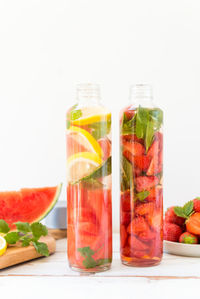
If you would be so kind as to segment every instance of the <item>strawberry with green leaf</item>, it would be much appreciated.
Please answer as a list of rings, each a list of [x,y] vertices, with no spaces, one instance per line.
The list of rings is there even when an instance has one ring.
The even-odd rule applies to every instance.
[[[195,235],[188,232],[185,232],[181,234],[179,238],[179,242],[181,243],[190,244],[196,244],[198,243],[198,239],[196,235],[195,237]]]

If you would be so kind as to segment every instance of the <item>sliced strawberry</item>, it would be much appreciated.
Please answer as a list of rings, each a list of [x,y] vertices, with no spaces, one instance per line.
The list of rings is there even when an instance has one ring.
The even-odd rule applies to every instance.
[[[131,221],[131,212],[125,212],[121,211],[120,217],[121,221],[121,224],[126,225],[128,225]]]
[[[145,177],[147,176],[140,176],[136,178],[136,188],[138,192],[145,191],[145,190],[149,190],[153,187],[157,185],[159,183],[159,179],[155,176]]]
[[[133,235],[131,235],[128,239],[128,241],[131,251],[144,251],[148,250],[148,246],[144,243],[139,240],[138,238]]]
[[[125,114],[127,120],[128,120],[132,119],[135,114],[135,110],[133,108],[132,110],[130,106],[128,109],[124,111],[124,115]]]
[[[142,139],[138,138],[137,137],[135,134],[127,134],[129,135],[125,135],[121,136],[121,143],[123,144],[125,142],[137,142],[143,145],[144,145],[144,140],[141,138]]]
[[[124,247],[126,242],[127,236],[128,235],[126,229],[124,225],[121,225],[120,228],[120,233],[121,247],[122,249]]]
[[[134,165],[135,165],[140,169],[143,171],[146,171],[148,168],[150,164],[151,159],[150,158],[150,157],[143,155],[139,155],[141,156],[135,156],[134,159]]]
[[[147,202],[149,203],[143,203],[139,205],[135,208],[135,213],[138,215],[143,216],[149,214],[147,215],[152,215],[154,212],[155,208],[155,204],[151,202]]]
[[[147,223],[143,217],[139,216],[135,218],[134,218],[129,225],[127,229],[127,232],[130,234],[138,234],[145,231],[149,229],[149,227]]]
[[[134,195],[129,193],[131,192],[129,191],[129,190],[122,193],[121,194],[121,207],[122,211],[129,212],[132,210],[133,210],[134,206],[134,201],[132,197]]]
[[[111,152],[111,143],[109,139],[107,138],[102,138],[98,140],[98,142],[103,152],[103,159],[104,161],[110,156]]]
[[[152,216],[147,215],[149,216],[147,216],[148,222],[151,228],[156,231],[161,231],[163,222],[163,216],[162,211],[160,211],[156,213]]]
[[[186,227],[187,231],[191,233],[196,235],[200,235],[200,213],[198,212],[195,213],[189,217],[189,218],[186,222]]]
[[[137,142],[133,141],[134,142],[123,142],[124,150],[125,151],[129,151],[132,155],[136,156],[143,155],[145,153],[145,149],[143,145]]]
[[[160,160],[160,154],[157,155],[159,156],[155,155],[154,155],[150,163],[148,170],[146,174],[149,176],[152,176],[157,174],[161,172],[162,170],[162,162]]]
[[[156,201],[156,200],[161,198],[162,200],[162,196],[163,190],[162,186],[159,186],[159,185],[152,188],[149,190],[148,189],[149,193],[148,198],[147,196],[148,201]]]

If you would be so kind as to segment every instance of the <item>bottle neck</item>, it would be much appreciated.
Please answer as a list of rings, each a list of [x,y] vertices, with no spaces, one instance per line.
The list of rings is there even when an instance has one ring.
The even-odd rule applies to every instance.
[[[153,98],[153,93],[152,88],[150,85],[144,84],[135,84],[137,85],[132,85],[130,88],[130,103],[136,107],[140,106],[150,108],[154,107]]]
[[[77,90],[76,95],[77,103],[81,105],[96,105],[100,104],[100,98],[101,100],[100,93],[100,89],[99,85],[95,84],[81,84],[77,85]]]

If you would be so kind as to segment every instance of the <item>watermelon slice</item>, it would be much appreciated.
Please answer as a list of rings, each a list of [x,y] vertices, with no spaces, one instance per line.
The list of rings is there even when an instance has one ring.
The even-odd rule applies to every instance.
[[[57,186],[53,187],[35,188],[31,188],[21,189],[20,191],[16,191],[0,192],[0,218],[6,221],[11,229],[15,229],[14,223],[18,221],[27,222],[31,223],[42,220],[52,209],[56,203],[59,197],[62,187],[62,183]]]

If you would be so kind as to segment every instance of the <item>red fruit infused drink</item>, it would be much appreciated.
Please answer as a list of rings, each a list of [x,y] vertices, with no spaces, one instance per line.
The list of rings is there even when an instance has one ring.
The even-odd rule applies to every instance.
[[[77,104],[70,108],[67,113],[67,131],[66,135],[67,147],[67,220],[68,258],[70,267],[81,272],[93,272],[104,271],[110,268],[112,260],[112,220],[111,183],[111,115],[109,111],[99,103],[100,94],[98,85],[86,84],[77,86]]]
[[[162,131],[163,119],[163,112],[152,103],[152,90],[150,86],[146,85],[136,85],[131,88],[131,104],[122,111],[120,118],[120,165],[121,189],[120,212],[121,257],[122,263],[131,266],[149,266],[158,264],[161,261],[163,249],[163,188],[162,184],[163,160],[163,135]]]

